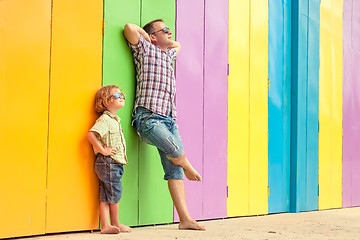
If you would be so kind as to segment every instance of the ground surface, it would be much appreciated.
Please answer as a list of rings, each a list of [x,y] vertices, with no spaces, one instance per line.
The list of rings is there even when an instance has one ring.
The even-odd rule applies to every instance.
[[[250,239],[268,240],[273,239],[284,239],[288,240],[297,239],[319,239],[360,240],[360,207],[353,208],[297,213],[274,214],[263,216],[233,218],[220,220],[202,221],[201,223],[206,226],[207,230],[203,232],[189,231],[182,231],[177,229],[177,224],[133,228],[132,233],[123,233],[115,235],[104,235],[96,231],[92,233],[87,232],[64,234],[58,234],[25,238],[28,240],[100,240],[112,239],[133,240],[195,240]]]

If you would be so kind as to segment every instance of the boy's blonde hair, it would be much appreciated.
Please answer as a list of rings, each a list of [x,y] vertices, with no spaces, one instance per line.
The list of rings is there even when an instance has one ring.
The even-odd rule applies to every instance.
[[[95,99],[95,108],[96,112],[101,113],[108,109],[107,108],[109,102],[112,95],[111,91],[114,89],[119,89],[119,87],[115,85],[108,85],[101,88],[96,92]]]

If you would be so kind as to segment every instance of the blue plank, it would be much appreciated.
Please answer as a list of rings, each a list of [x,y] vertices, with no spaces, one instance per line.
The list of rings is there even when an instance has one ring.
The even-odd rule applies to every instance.
[[[298,62],[298,50],[297,48],[298,44],[298,40],[299,32],[298,34],[299,24],[299,9],[298,2],[294,1],[291,6],[291,126],[290,157],[291,155],[290,162],[290,212],[298,212],[297,203],[297,165],[297,150],[298,152],[297,143],[298,142],[297,135],[297,118],[298,112],[297,108],[298,102],[298,88],[297,84]]]
[[[291,98],[292,102],[291,151],[291,212],[297,212],[314,210],[318,208],[318,126],[319,70],[319,14],[320,4],[319,0],[300,0],[293,2],[292,11],[292,94]]]
[[[269,83],[268,120],[269,135],[268,152],[268,172],[269,196],[268,200],[269,208],[269,213],[280,212],[289,212],[290,194],[289,190],[290,178],[290,147],[289,143],[290,139],[290,112],[289,103],[291,82],[289,72],[285,77],[285,70],[290,67],[285,65],[290,63],[290,52],[291,50],[285,42],[289,40],[290,29],[285,29],[285,14],[289,13],[288,5],[286,5],[280,0],[269,0],[269,62],[268,66],[269,70]],[[286,104],[283,103],[286,99]]]
[[[291,28],[291,0],[284,0],[284,63],[284,89],[283,112],[283,124],[284,132],[283,130],[284,148],[284,162],[286,165],[283,177],[283,181],[285,184],[284,188],[283,197],[285,204],[286,211],[290,211],[290,148],[291,134],[290,136],[291,128],[291,73]]]
[[[319,100],[319,54],[320,32],[319,24],[320,20],[320,0],[311,0],[309,6],[308,38],[308,105],[307,114],[308,118],[307,125],[307,171],[306,210],[318,210],[318,144]]]

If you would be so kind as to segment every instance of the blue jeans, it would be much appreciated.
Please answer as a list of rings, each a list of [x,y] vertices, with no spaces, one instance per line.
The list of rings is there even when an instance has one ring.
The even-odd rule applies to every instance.
[[[175,120],[171,117],[166,117],[157,114],[145,108],[141,107],[136,107],[135,114],[133,124],[140,138],[148,144],[156,146],[160,155],[163,168],[165,173],[164,178],[165,180],[172,179],[183,179],[184,175],[183,168],[180,166],[176,165],[167,158],[177,158],[184,154],[184,150]]]
[[[124,171],[123,165],[113,159],[109,156],[105,156],[99,153],[96,158],[94,165],[94,170],[99,179],[100,202],[107,202],[110,204],[114,204],[119,202],[122,195],[122,186],[121,179],[123,175]]]

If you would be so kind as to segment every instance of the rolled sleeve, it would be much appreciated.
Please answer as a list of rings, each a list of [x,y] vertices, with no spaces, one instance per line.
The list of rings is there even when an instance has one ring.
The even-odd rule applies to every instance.
[[[101,137],[103,137],[109,132],[108,125],[103,119],[96,121],[94,125],[89,131],[97,132]]]

